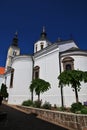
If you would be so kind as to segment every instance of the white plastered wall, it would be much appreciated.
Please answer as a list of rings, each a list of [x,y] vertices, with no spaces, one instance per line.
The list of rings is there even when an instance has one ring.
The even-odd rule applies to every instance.
[[[37,56],[39,57],[35,58],[35,65],[33,66],[37,66],[37,64],[40,68],[40,73],[39,78],[43,79],[50,83],[51,85],[51,89],[49,89],[46,93],[45,91],[42,95],[41,93],[41,98],[44,104],[45,101],[49,102],[53,105],[56,104],[60,106],[61,106],[61,99],[60,92],[60,88],[58,88],[58,79],[57,79],[59,72],[59,49],[57,48],[55,49],[54,50],[42,55],[43,56]],[[35,95],[34,94],[34,99],[37,100],[37,96]]]
[[[27,56],[22,57],[21,55],[21,57],[15,60],[14,61],[12,65],[12,68],[14,68],[14,77],[13,84],[13,88],[10,88],[9,91],[9,96],[8,103],[13,104],[22,104],[23,101],[30,99],[31,95],[29,90],[29,86],[32,80],[32,58],[28,56]]]
[[[74,60],[74,69],[77,70],[87,71],[87,56],[83,55],[84,56],[78,55],[70,55],[70,58],[71,56]],[[64,103],[65,106],[69,106],[74,102],[76,102],[75,93],[71,87],[69,86],[65,86],[63,89]],[[79,92],[78,91],[79,101],[83,103],[85,102],[83,101],[87,101],[87,83],[82,82],[81,84],[81,88]],[[63,65],[61,62],[62,68],[62,72],[63,70]]]

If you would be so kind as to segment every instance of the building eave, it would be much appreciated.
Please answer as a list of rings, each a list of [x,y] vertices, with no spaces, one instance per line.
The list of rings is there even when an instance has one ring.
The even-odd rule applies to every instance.
[[[76,55],[81,56],[87,56],[87,51],[86,50],[82,50],[78,48],[77,49],[73,49],[73,50],[70,49],[59,53],[60,55],[60,57],[68,56],[72,56],[71,55],[73,56],[74,55],[78,56]]]
[[[55,44],[52,44],[48,46],[45,48],[44,48],[41,50],[35,53],[34,54],[34,58],[35,58],[48,53],[49,52],[53,51],[53,50],[58,48],[58,46],[55,42]]]
[[[17,55],[19,56],[15,56],[12,61],[12,65],[14,61],[17,61],[25,59],[25,60],[28,59],[32,59],[32,55]]]
[[[58,44],[56,45],[61,45],[73,42],[75,43],[74,40],[61,40],[59,41],[53,42]]]

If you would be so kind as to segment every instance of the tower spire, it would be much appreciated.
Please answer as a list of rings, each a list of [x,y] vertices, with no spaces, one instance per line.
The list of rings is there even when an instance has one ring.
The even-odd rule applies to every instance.
[[[42,31],[41,35],[40,40],[46,40],[46,36],[47,36],[44,25]]]
[[[43,31],[41,32],[45,33],[45,26],[43,26]]]
[[[16,30],[14,37],[12,41],[12,45],[14,46],[18,46],[18,32]]]

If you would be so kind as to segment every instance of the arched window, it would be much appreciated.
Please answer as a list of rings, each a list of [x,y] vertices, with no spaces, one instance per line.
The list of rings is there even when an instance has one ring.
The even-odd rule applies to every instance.
[[[64,69],[68,70],[72,70],[72,68],[71,64],[66,64],[66,68]]]
[[[12,67],[11,71],[11,75],[10,82],[10,88],[14,87],[13,86],[13,81],[14,73],[14,69]]]
[[[63,65],[63,69],[66,70],[73,70],[74,68],[74,59],[71,57],[67,57],[62,60]]]
[[[17,52],[15,51],[13,51],[13,56],[16,56]]]
[[[39,73],[40,67],[39,66],[35,66],[34,69],[34,79],[40,78],[39,77]]]
[[[44,47],[44,43],[41,43],[40,45],[41,47],[41,51]]]

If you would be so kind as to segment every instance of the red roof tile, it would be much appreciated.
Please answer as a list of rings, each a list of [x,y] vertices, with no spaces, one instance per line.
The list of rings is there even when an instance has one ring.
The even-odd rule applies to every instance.
[[[5,70],[5,68],[4,67],[0,67],[0,75],[3,74],[4,74]]]

